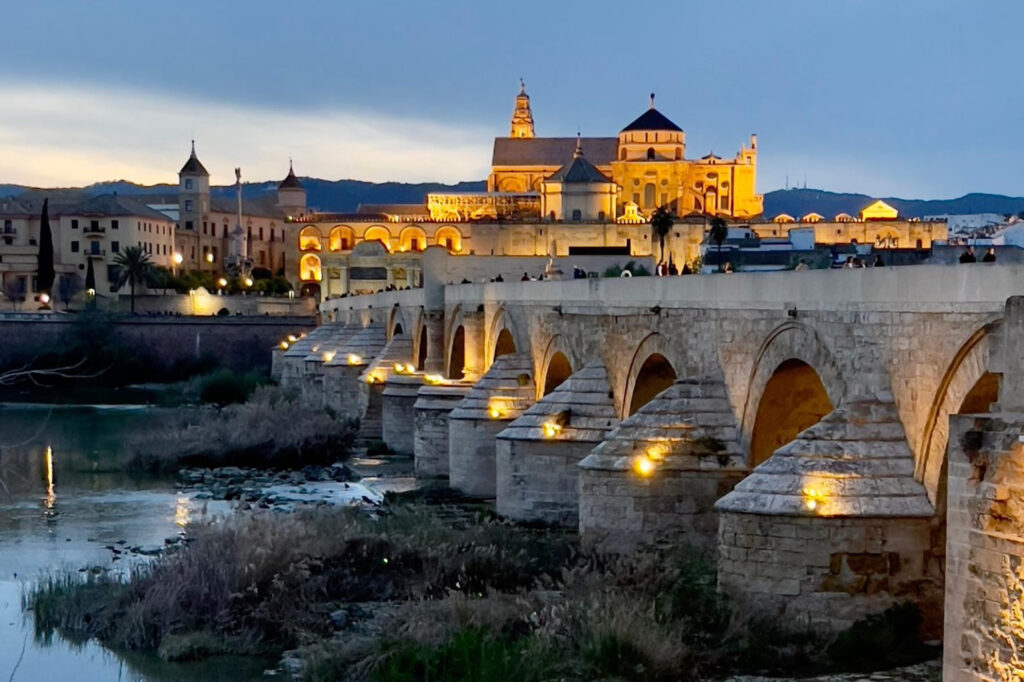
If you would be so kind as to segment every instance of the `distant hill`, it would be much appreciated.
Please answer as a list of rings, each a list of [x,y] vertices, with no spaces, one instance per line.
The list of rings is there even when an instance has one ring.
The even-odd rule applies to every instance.
[[[307,191],[307,202],[310,207],[319,210],[337,212],[353,212],[362,203],[382,204],[389,203],[424,203],[427,194],[433,192],[461,192],[484,191],[487,187],[485,181],[468,181],[455,184],[429,183],[414,184],[393,182],[377,183],[354,180],[331,181],[314,178],[300,178]],[[62,188],[51,191],[66,194],[77,192],[92,196],[114,192],[127,195],[174,195],[177,191],[177,185],[163,184],[149,186],[121,180],[93,184],[80,188]],[[243,197],[256,198],[276,191],[277,180],[257,183],[243,183]],[[37,189],[13,184],[0,184],[0,196],[15,196],[25,191]],[[210,189],[214,196],[229,197],[234,196],[234,186],[216,186]]]
[[[813,211],[829,218],[843,212],[856,216],[859,211],[877,198],[861,194],[838,193],[812,189],[791,189],[768,192],[764,196],[764,216],[771,217],[785,213],[797,218]],[[886,197],[881,199],[897,209],[903,217],[921,217],[929,215],[990,213],[1003,214],[1017,214],[1024,209],[1024,198],[982,193],[971,193],[955,199],[935,200],[903,199]]]
[[[414,184],[393,182],[375,183],[348,179],[333,181],[311,178],[301,178],[307,192],[309,206],[318,210],[338,212],[354,212],[359,204],[422,203],[429,192],[468,192],[485,190],[485,181],[468,181],[455,184],[427,183]],[[861,194],[838,193],[814,189],[792,189],[767,192],[764,196],[764,213],[768,218],[783,213],[798,217],[815,211],[829,218],[843,212],[853,215],[876,198]],[[993,194],[971,193],[955,199],[930,200],[882,198],[906,217],[922,217],[927,215],[988,213],[1017,214],[1024,209],[1024,197],[1011,197]],[[93,184],[86,187],[47,190],[54,193],[69,194],[80,192],[89,196],[113,192],[129,195],[174,195],[178,186],[167,184],[147,186],[120,180]],[[276,190],[277,181],[243,184],[243,194],[247,199],[263,196]],[[10,184],[0,184],[0,197],[16,195],[31,188]],[[217,186],[211,190],[215,196],[230,197],[234,191],[233,186]]]

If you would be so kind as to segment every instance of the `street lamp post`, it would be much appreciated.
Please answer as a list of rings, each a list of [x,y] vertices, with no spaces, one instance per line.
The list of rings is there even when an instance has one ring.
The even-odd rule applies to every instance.
[[[177,275],[177,269],[183,261],[183,255],[179,252],[175,251],[172,256],[172,275],[175,276]]]

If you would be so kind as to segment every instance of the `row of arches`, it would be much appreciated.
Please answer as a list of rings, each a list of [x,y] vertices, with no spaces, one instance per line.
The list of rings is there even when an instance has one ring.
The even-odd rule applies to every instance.
[[[299,250],[303,252],[342,252],[351,251],[358,242],[371,241],[380,241],[389,251],[412,252],[422,251],[429,245],[434,244],[442,246],[455,254],[462,250],[462,234],[456,227],[448,225],[437,228],[429,238],[426,230],[421,227],[413,225],[402,228],[397,234],[393,234],[390,228],[380,225],[366,226],[359,234],[352,226],[340,225],[331,228],[326,234],[316,225],[307,225],[298,232]]]

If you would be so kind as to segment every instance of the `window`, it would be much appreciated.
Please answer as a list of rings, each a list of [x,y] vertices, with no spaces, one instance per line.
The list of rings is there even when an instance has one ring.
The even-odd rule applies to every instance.
[[[12,220],[5,220],[4,223],[4,232],[9,234],[10,233],[11,233],[13,229],[13,225]]]
[[[195,258],[195,246],[191,247],[190,258],[192,260],[196,259]]]
[[[652,148],[648,148],[647,153],[647,160],[654,160],[655,158],[655,151],[653,147]]]
[[[185,211],[190,212],[193,210],[193,201],[191,200],[186,200],[185,203]]]
[[[275,238],[275,231],[273,227],[270,230],[270,241],[273,242]]]
[[[582,217],[582,213],[580,209],[574,209],[572,212],[572,220],[577,222],[581,221]]]
[[[649,208],[654,206],[655,200],[655,185],[652,183],[647,183],[644,188],[644,207]]]
[[[71,220],[71,225],[72,229],[78,229],[79,225],[79,221],[76,219]]]
[[[605,211],[599,211],[598,214],[598,220],[603,221],[606,219],[606,215]]]
[[[264,238],[264,232],[263,227],[260,227],[259,230],[259,239],[261,242]]]
[[[119,252],[119,241],[112,241],[111,244],[111,250],[114,254]]]
[[[660,205],[662,206],[666,206],[668,202],[668,197],[667,193],[662,192],[660,196]]]
[[[190,191],[193,187],[193,180],[190,178],[186,178],[185,181],[185,189]]]
[[[114,229],[119,229],[119,221],[115,219],[111,221],[111,228]]]
[[[79,252],[79,242],[77,241],[71,241],[71,250],[74,254]]]
[[[265,264],[266,260],[266,252],[261,250],[259,253],[259,260],[260,264]]]
[[[186,221],[185,225],[185,229],[188,230],[193,230],[193,222],[191,221]]]
[[[206,235],[207,233],[207,221],[203,221],[202,226],[203,234]]]

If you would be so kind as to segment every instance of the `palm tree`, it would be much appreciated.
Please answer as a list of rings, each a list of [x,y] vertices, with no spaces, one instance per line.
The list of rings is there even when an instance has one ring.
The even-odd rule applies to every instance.
[[[710,225],[709,236],[711,240],[716,243],[717,247],[719,266],[719,271],[722,271],[723,267],[721,260],[721,251],[723,242],[728,238],[728,228],[724,219],[718,216],[713,216],[710,221]]]
[[[144,283],[147,275],[152,265],[149,255],[138,246],[128,246],[114,257],[114,264],[119,268],[119,275],[114,290],[118,290],[127,282],[130,288],[131,314],[135,313],[135,293],[136,283]]]
[[[655,233],[659,238],[661,255],[660,262],[664,261],[665,238],[671,229],[674,223],[674,216],[665,206],[661,206],[654,211],[650,219],[650,223]]]

